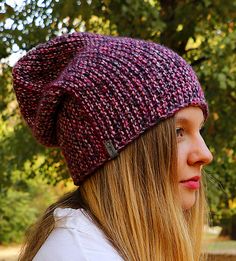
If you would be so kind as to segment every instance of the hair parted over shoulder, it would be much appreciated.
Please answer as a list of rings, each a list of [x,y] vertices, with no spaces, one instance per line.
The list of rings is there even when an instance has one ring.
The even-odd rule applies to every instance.
[[[84,208],[95,224],[103,230],[108,239],[124,260],[131,261],[189,261],[204,260],[204,256],[201,252],[201,248],[203,225],[207,223],[206,205],[203,185],[198,192],[196,205],[189,210],[183,211],[176,198],[177,193],[176,180],[177,148],[174,117],[171,117],[150,129],[123,150],[119,156],[113,160],[108,162],[100,168],[75,191],[67,194],[54,204],[48,208],[40,220],[29,230],[25,245],[21,253],[20,261],[32,260],[35,255],[54,227],[53,210],[58,207]]]
[[[125,37],[114,37],[89,33],[76,33],[60,36],[36,47],[19,60],[13,69],[13,85],[22,115],[38,142],[46,146],[60,148],[74,183],[78,188],[60,199],[48,208],[44,214],[29,232],[19,260],[24,261],[31,261],[56,225],[52,214],[57,207],[78,209],[84,208],[95,224],[102,229],[107,238],[125,261],[197,261],[204,260],[201,250],[201,239],[204,222],[206,223],[207,213],[203,185],[196,193],[197,200],[191,209],[184,210],[178,200],[179,194],[177,178],[177,145],[174,115],[180,110],[189,106],[201,107],[205,121],[208,115],[208,107],[203,91],[195,73],[189,64],[175,52],[164,46],[153,42]]]

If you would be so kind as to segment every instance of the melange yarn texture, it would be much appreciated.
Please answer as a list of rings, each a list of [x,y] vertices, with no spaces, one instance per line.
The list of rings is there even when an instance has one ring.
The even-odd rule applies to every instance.
[[[208,113],[208,107],[202,89],[192,68],[184,59],[168,48],[153,42],[125,37],[114,37],[89,33],[76,33],[59,36],[43,44],[37,46],[20,59],[13,69],[13,85],[22,115],[38,142],[48,147],[60,147],[75,185],[79,185],[87,177],[107,161],[116,157],[125,146],[138,137],[146,130],[163,120],[174,115],[174,113],[182,108],[192,105],[201,107],[206,118]]]

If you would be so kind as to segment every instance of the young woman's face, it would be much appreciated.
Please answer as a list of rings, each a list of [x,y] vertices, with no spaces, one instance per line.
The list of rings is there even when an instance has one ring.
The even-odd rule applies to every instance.
[[[178,147],[178,164],[177,168],[179,192],[180,196],[181,204],[183,209],[190,209],[194,204],[196,200],[196,192],[199,188],[200,184],[202,166],[210,163],[213,158],[211,153],[205,143],[201,135],[200,131],[203,126],[204,118],[202,110],[198,107],[191,107],[193,106],[182,109],[175,114],[176,128]]]

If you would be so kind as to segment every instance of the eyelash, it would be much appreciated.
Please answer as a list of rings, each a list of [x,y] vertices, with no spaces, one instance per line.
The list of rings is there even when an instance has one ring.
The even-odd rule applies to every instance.
[[[200,130],[200,131],[201,136],[205,131],[205,127],[202,127]]]

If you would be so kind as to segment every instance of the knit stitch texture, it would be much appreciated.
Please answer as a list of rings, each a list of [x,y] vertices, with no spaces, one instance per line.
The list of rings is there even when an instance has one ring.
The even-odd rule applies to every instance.
[[[124,37],[114,37],[89,33],[75,33],[63,35],[37,46],[20,59],[13,69],[13,85],[22,115],[38,142],[48,147],[60,147],[75,185],[81,184],[86,178],[107,161],[117,156],[122,149],[148,129],[162,120],[172,116],[180,109],[191,105],[201,107],[206,118],[208,113],[208,107],[202,89],[192,68],[177,54],[168,48],[152,42]]]

